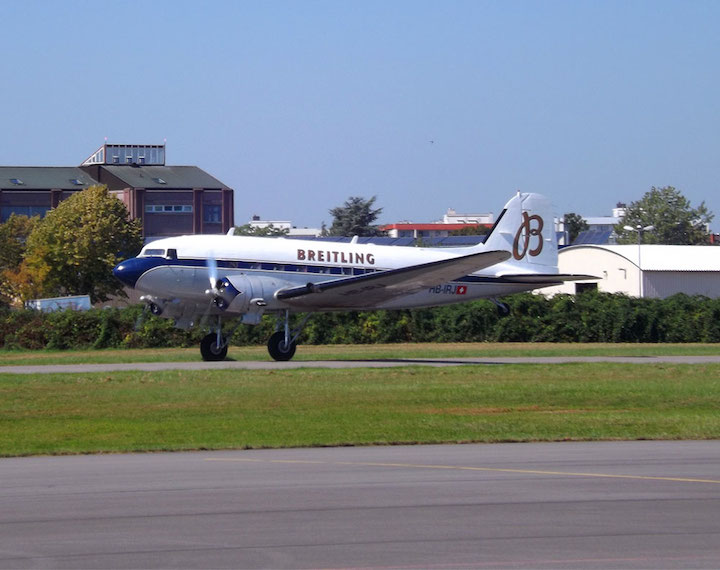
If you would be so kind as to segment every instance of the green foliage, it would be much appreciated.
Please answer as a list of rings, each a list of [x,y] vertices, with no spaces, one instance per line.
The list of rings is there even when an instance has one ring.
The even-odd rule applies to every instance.
[[[23,294],[40,294],[47,296],[74,295],[89,294],[93,302],[105,301],[112,295],[122,294],[122,285],[112,274],[112,268],[122,260],[135,255],[142,246],[141,228],[138,220],[130,221],[127,210],[122,202],[110,194],[105,186],[93,186],[64,200],[42,220],[37,224],[28,238],[25,262],[28,273],[34,280],[35,290]]]
[[[276,228],[272,223],[265,227],[257,227],[248,223],[241,226],[235,226],[233,235],[264,237],[276,237],[288,235],[289,230],[284,228]]]
[[[382,208],[372,209],[377,197],[373,197],[367,200],[360,197],[351,197],[341,206],[328,210],[334,219],[332,225],[328,231],[328,235],[335,236],[377,236],[382,234],[377,226],[372,224],[382,212]]]
[[[1,318],[0,323],[0,346],[7,349],[40,349],[47,347],[47,331],[45,327],[45,315],[38,312],[25,310],[23,311],[14,311],[6,310],[0,313]]]
[[[11,269],[17,269],[23,258],[27,239],[40,218],[37,216],[31,218],[11,214],[9,218],[4,223],[0,224],[0,270]]]
[[[58,349],[147,348],[158,347],[191,346],[195,344],[195,338],[188,332],[174,328],[171,321],[155,317],[144,311],[142,306],[135,306],[125,309],[94,309],[87,311],[77,311],[69,310],[46,313],[33,310],[7,311],[0,312],[0,347],[7,349]]]
[[[641,232],[641,243],[675,245],[700,245],[709,243],[708,227],[714,216],[702,202],[698,208],[692,208],[689,201],[677,190],[671,186],[660,188],[653,187],[638,201],[631,203],[627,209],[625,216],[615,228],[618,238],[618,243],[625,244],[638,243],[638,232],[626,230],[624,226],[629,226],[634,228],[652,226],[653,230]]]
[[[320,313],[311,316],[299,340],[305,344],[358,344],[424,342],[579,342],[602,343],[720,343],[720,299],[678,294],[666,299],[639,299],[622,295],[590,291],[576,296],[558,295],[551,299],[531,294],[512,295],[504,299],[512,311],[508,317],[501,317],[494,303],[484,300],[429,309],[383,311]],[[64,311],[52,313],[0,310],[0,348],[15,349],[163,348],[196,346],[207,331],[201,327],[188,331],[175,329],[171,320],[153,316],[139,306],[125,309],[94,309],[84,312]],[[276,326],[275,317],[265,315],[260,325],[233,327],[233,322],[227,323],[226,334],[231,334],[232,345],[264,345]],[[304,315],[293,315],[293,328]]]
[[[483,237],[487,234],[489,230],[485,226],[481,224],[471,223],[467,223],[463,228],[455,230],[450,231],[449,234],[451,236],[478,236],[479,238]],[[478,239],[478,243],[483,240]]]
[[[564,221],[565,229],[568,233],[569,243],[572,244],[579,234],[581,232],[590,229],[585,219],[578,214],[570,212],[564,215]]]

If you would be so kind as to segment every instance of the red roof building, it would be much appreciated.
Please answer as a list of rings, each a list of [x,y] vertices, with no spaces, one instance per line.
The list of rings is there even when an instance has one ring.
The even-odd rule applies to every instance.
[[[388,224],[380,227],[380,229],[386,232],[389,237],[397,238],[404,237],[420,238],[425,237],[445,237],[449,236],[451,232],[469,228],[473,228],[477,230],[477,235],[486,234],[492,226],[492,224],[469,223],[444,223],[440,222],[430,223],[416,223],[402,222],[400,223]]]

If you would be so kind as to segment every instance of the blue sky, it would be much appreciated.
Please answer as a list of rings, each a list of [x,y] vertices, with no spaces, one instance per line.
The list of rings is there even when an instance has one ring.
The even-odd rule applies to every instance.
[[[310,227],[332,222],[328,210],[352,196],[376,196],[383,222],[436,220],[451,206],[460,212],[497,212],[516,190],[542,192],[551,198],[558,214],[608,215],[616,202],[638,200],[652,186],[674,185],[697,207],[703,200],[718,217],[712,228],[720,229],[720,1],[425,1],[421,0],[235,1],[2,1],[1,63],[0,165],[77,165],[104,142],[158,144],[167,138],[167,164],[196,164],[235,189],[236,223],[244,223],[254,214]]]

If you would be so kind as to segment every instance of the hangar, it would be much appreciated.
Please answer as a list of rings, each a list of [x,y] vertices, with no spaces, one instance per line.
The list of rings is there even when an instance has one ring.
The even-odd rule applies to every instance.
[[[559,293],[573,294],[588,289],[595,289],[610,293],[622,293],[636,297],[665,298],[677,293],[692,295],[702,295],[713,298],[720,297],[720,247],[706,246],[660,245],[577,245],[560,249],[558,263],[560,273],[570,273],[595,275],[601,278],[596,282],[570,282],[554,287],[545,288],[539,292],[549,296]]]

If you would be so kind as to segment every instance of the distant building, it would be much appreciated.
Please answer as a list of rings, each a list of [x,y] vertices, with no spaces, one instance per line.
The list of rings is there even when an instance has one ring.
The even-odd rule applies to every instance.
[[[472,214],[458,214],[454,209],[449,208],[441,221],[426,223],[400,222],[380,226],[381,230],[386,232],[389,238],[435,238],[448,237],[452,232],[473,228],[477,235],[485,235],[493,225],[494,217],[492,213]]]
[[[4,222],[11,213],[42,216],[72,194],[93,185],[103,184],[127,206],[132,219],[141,219],[145,240],[185,234],[225,234],[234,224],[233,190],[196,166],[165,166],[165,145],[138,145],[104,144],[78,167],[24,167],[0,166],[0,217]]]
[[[51,209],[58,206],[59,202],[76,192],[98,183],[79,167],[16,167],[0,166],[0,221],[5,222],[11,214],[31,216],[43,216]]]
[[[477,235],[482,235],[487,233],[492,225],[455,223],[453,224],[439,223],[422,223],[400,222],[401,223],[389,224],[380,227],[381,230],[386,232],[388,237],[397,238],[401,238],[408,237],[412,238],[439,237],[448,237],[452,231],[464,230],[470,227],[477,230]]]
[[[251,227],[258,228],[266,228],[271,226],[276,229],[287,230],[287,235],[293,237],[316,237],[321,235],[321,229],[317,228],[300,228],[293,226],[291,221],[281,220],[264,220],[260,219],[260,216],[254,215],[252,219],[248,223]]]
[[[449,208],[443,218],[442,222],[446,224],[455,224],[459,223],[464,224],[469,224],[492,225],[494,222],[494,217],[493,213],[462,213],[458,214],[454,209]]]
[[[575,240],[573,241],[573,245],[586,244],[615,244],[617,236],[613,228],[622,220],[626,212],[626,204],[619,202],[613,210],[611,216],[605,216],[583,217],[588,225],[588,229],[579,233]]]
[[[143,234],[146,239],[187,234],[225,234],[233,225],[233,190],[196,166],[165,166],[165,145],[136,145],[104,144],[82,163],[81,168],[93,177],[98,183],[107,185],[108,189],[126,204],[132,219],[141,219],[143,223]]]

